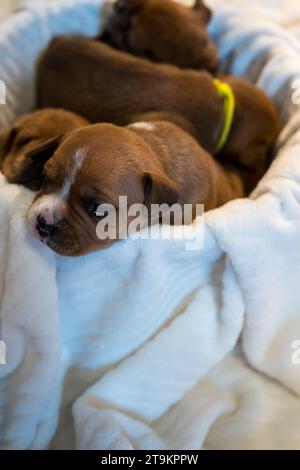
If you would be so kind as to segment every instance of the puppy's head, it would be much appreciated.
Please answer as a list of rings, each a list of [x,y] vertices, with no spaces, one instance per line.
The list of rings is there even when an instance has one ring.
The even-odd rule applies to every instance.
[[[129,128],[121,128],[108,124],[95,124],[72,132],[65,137],[51,159],[46,164],[44,170],[46,178],[43,185],[27,215],[28,230],[57,253],[64,256],[79,256],[111,245],[115,239],[120,238],[119,214],[121,210],[119,196],[127,196],[127,207],[137,204],[167,203],[171,205],[177,200],[178,196],[174,183],[167,177],[149,146]],[[105,224],[109,216],[112,224],[116,224],[116,237],[99,237],[98,227],[99,222]],[[106,210],[99,214],[99,206]],[[128,223],[132,220],[128,215]]]
[[[88,124],[88,122],[79,116],[64,110],[54,109],[45,109],[36,111],[26,115],[17,120],[13,127],[4,131],[0,136],[0,169],[10,183],[21,184],[30,189],[35,190],[40,188],[43,180],[43,167],[46,161],[52,156],[59,144],[61,137],[70,131],[77,128]]]
[[[216,70],[218,63],[218,55],[215,47],[209,39],[206,26],[211,16],[211,12],[204,4],[202,0],[196,0],[194,8],[188,8],[171,0],[117,0],[104,28],[100,39],[119,49],[141,56],[160,63],[169,63],[185,68],[206,69],[210,71]]]

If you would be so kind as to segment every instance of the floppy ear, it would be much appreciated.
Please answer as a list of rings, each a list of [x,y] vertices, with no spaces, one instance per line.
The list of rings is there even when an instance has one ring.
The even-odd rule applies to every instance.
[[[4,132],[0,134],[0,168],[1,168],[3,160],[4,160],[5,156],[9,153],[17,135],[17,129],[14,127],[4,131]]]
[[[148,208],[152,204],[167,204],[170,206],[178,201],[179,197],[179,194],[175,184],[169,177],[162,173],[146,172],[143,177],[144,191],[145,196],[144,199],[144,203]]]
[[[25,155],[25,158],[21,165],[17,167],[14,176],[14,183],[21,184],[28,188],[32,190],[38,190],[42,185],[44,178],[43,171],[45,163],[51,158],[59,146],[62,138],[61,136],[57,136],[46,141],[40,144],[35,148]]]
[[[206,24],[210,21],[212,14],[211,10],[204,4],[203,0],[195,0],[195,5],[194,3],[193,9],[201,14],[201,17],[204,22],[204,24]]]
[[[39,144],[32,150],[25,155],[34,162],[38,162],[44,165],[53,155],[61,143],[62,137],[63,136],[59,135],[49,139]]]

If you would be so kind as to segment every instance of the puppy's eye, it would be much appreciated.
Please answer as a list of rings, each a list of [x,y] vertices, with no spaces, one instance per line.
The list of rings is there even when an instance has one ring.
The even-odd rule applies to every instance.
[[[85,207],[88,213],[92,215],[97,216],[97,212],[99,205],[99,203],[93,200],[89,199],[85,201]]]

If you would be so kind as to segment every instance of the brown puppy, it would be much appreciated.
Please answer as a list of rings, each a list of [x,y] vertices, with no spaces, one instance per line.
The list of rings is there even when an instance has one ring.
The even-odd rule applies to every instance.
[[[44,110],[39,110],[23,116],[16,121],[13,127],[6,130],[0,135],[0,169],[10,183],[21,184],[28,188],[33,190],[38,189],[41,185],[43,177],[42,175],[44,163],[52,156],[57,147],[60,138],[70,131],[88,124],[88,121],[71,112],[57,109],[46,109]]]
[[[205,6],[202,0],[197,0],[193,8],[188,8],[177,3],[173,0],[119,0],[112,5],[112,10],[104,26],[100,39],[118,49],[147,58],[156,62],[173,64],[183,68],[204,69],[211,71],[215,71],[218,65],[218,55],[215,47],[209,39],[206,27],[211,17],[211,10]]]
[[[27,214],[29,231],[61,256],[76,256],[110,246],[115,239],[98,239],[97,224],[102,219],[98,217],[98,205],[109,204],[116,210],[117,238],[120,233],[119,219],[121,210],[120,196],[127,196],[126,212],[134,204],[142,204],[150,211],[153,204],[192,204],[193,209],[197,203],[203,203],[206,210],[215,208],[234,198],[244,196],[243,185],[237,173],[223,170],[205,150],[187,133],[173,124],[161,121],[137,123],[121,128],[111,124],[96,124],[73,131],[65,137],[51,159],[45,165],[46,180]],[[126,224],[133,220],[131,213]],[[108,217],[109,213],[102,215]]]
[[[172,66],[154,64],[150,62],[113,49],[103,43],[76,37],[62,37],[53,39],[39,62],[37,79],[39,103],[42,107],[62,107],[81,114],[92,122],[106,121],[119,125],[125,125],[140,119],[142,113],[144,119],[153,120],[152,113],[161,112],[159,118],[175,123],[191,134],[210,153],[217,156],[220,161],[238,166],[244,177],[245,188],[247,193],[253,189],[265,171],[267,157],[280,130],[280,123],[278,114],[270,99],[258,88],[245,80],[234,77],[223,78],[232,86],[236,105],[231,129],[227,140],[221,151],[217,152],[218,143],[224,126],[224,105],[211,76],[205,72],[181,70]]]

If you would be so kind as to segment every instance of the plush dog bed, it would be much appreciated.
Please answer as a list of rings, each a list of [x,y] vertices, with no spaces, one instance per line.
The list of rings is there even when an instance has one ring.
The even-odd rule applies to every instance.
[[[273,99],[280,111],[284,126],[272,166],[249,199],[234,201],[219,209],[206,214],[204,222],[204,245],[201,251],[187,251],[185,236],[178,240],[127,240],[116,244],[110,249],[79,259],[62,259],[27,237],[24,225],[24,214],[33,197],[32,193],[20,187],[8,185],[0,174],[0,336],[7,348],[6,365],[0,365],[1,388],[0,413],[1,418],[0,444],[3,449],[20,448],[145,449],[300,448],[300,288],[300,116],[299,105],[300,43],[295,37],[253,11],[216,2],[218,8],[211,25],[211,31],[221,53],[223,71],[244,76],[261,86]],[[93,35],[98,31],[101,0],[68,0],[46,5],[39,5],[8,19],[0,28],[0,77],[7,85],[7,105],[0,105],[0,128],[7,126],[19,115],[30,110],[34,102],[34,66],[41,50],[54,35],[61,33]],[[296,11],[293,26],[296,32]]]

